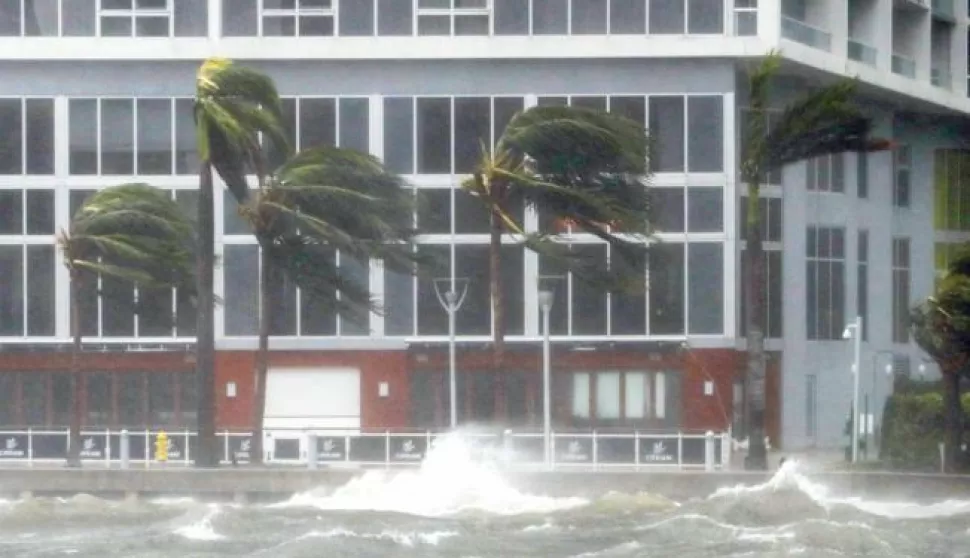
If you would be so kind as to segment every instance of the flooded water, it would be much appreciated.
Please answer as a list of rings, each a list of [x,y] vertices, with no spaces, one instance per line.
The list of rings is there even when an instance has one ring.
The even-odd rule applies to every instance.
[[[300,557],[599,557],[718,557],[801,556],[970,557],[970,498],[927,504],[836,498],[800,474],[797,464],[789,463],[765,485],[725,489],[691,501],[673,502],[649,491],[637,494],[610,494],[594,500],[534,496],[514,490],[492,466],[472,461],[461,440],[453,439],[433,451],[420,469],[394,474],[372,472],[334,491],[305,493],[279,504],[238,506],[209,504],[186,498],[122,503],[82,496],[66,499],[37,499],[0,503],[0,557],[227,557],[231,556]]]

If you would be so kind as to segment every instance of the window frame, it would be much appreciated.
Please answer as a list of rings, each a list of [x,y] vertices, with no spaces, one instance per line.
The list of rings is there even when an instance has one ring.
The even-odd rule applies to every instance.
[[[175,37],[175,13],[173,0],[164,0],[167,5],[163,8],[147,8],[139,7],[139,0],[132,0],[132,8],[107,8],[103,7],[104,0],[97,0],[96,9],[96,37],[126,37],[149,38]],[[167,18],[167,33],[163,35],[139,35],[137,31],[139,19],[158,19]],[[103,35],[105,18],[118,20],[129,19],[130,35]]]
[[[808,225],[807,230],[806,278],[815,277],[806,282],[806,324],[807,340],[814,341],[840,340],[845,323],[846,309],[846,259],[845,228],[836,226]],[[819,277],[823,269],[828,270],[829,284],[825,286],[819,285]],[[829,244],[822,253],[819,239],[823,234],[829,237]],[[841,300],[836,300],[835,292],[830,288],[837,283],[841,284]],[[822,298],[819,293],[828,292],[828,308],[822,308]],[[838,245],[834,235],[841,239],[841,255],[835,255],[833,248]],[[823,317],[823,312],[829,312],[828,324]],[[813,247],[810,241],[813,236],[816,240]],[[824,326],[828,326],[826,331],[822,331]],[[813,315],[815,319],[814,325],[812,321]],[[840,272],[835,278],[836,271]]]
[[[451,6],[446,8],[430,7],[421,7],[423,0],[417,0],[414,6],[413,29],[414,36],[449,36],[453,37],[466,36],[492,36],[494,32],[494,17],[493,0],[483,0],[485,7],[461,7],[455,6],[460,0],[448,0]],[[445,34],[421,34],[421,18],[440,18],[447,17],[449,21],[449,33]],[[486,17],[485,33],[476,33],[460,34],[456,33],[458,20],[465,18],[478,18]]]
[[[339,17],[338,0],[330,0],[330,7],[302,7],[303,0],[294,0],[294,8],[266,8],[263,0],[257,0],[257,36],[264,37],[296,38],[301,37],[333,37],[338,36]],[[307,35],[300,33],[303,17],[310,18],[322,19],[330,18],[332,32],[328,35]],[[293,34],[274,34],[270,35],[265,33],[267,17],[284,21],[293,18]]]
[[[899,144],[893,152],[893,207],[900,209],[907,209],[911,208],[912,202],[912,172],[913,150],[911,145],[907,144]],[[906,177],[905,181],[900,179],[904,176]]]

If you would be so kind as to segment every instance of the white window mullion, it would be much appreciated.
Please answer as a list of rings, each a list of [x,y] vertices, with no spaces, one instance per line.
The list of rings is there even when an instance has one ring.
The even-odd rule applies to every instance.
[[[257,0],[257,16],[257,36],[262,37],[264,33],[264,0]]]
[[[96,164],[97,176],[102,176],[102,163],[101,165],[102,157],[102,105],[101,98],[95,98],[96,108],[96,129],[97,133],[96,142]]]
[[[59,179],[65,179],[69,173],[70,136],[69,131],[69,99],[63,95],[54,98],[54,174]],[[55,297],[55,335],[59,338],[66,338],[70,336],[70,308],[69,291],[70,275],[65,266],[55,264],[54,271]],[[71,189],[66,187],[54,189],[55,230],[66,230],[70,221],[70,211],[69,200]],[[59,245],[55,244],[55,252],[58,264],[63,260],[63,254]]]
[[[372,299],[381,301],[382,307],[386,307],[384,284],[383,278],[384,274],[383,262],[378,259],[371,259],[369,262],[369,289]],[[369,312],[369,325],[368,336],[381,338],[385,336],[384,314],[375,312]]]
[[[169,148],[171,160],[170,167],[170,171],[173,176],[177,174],[177,160],[178,156],[177,149],[177,99],[174,98],[169,99],[170,111],[170,148]],[[175,192],[173,190],[173,196],[175,196]]]
[[[137,98],[131,100],[133,120],[132,121],[132,143],[133,148],[132,150],[133,155],[132,167],[136,176],[140,173],[138,151],[139,148],[137,124],[138,126],[138,115],[139,103]]]
[[[134,337],[140,337],[140,312],[136,311],[133,314],[134,324]],[[137,309],[139,304],[140,296],[140,290],[137,285],[133,285],[133,299],[135,308]]]

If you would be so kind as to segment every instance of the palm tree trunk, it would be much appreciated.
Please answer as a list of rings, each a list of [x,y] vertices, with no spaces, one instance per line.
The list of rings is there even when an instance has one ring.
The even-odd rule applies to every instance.
[[[71,401],[67,464],[71,467],[81,467],[80,451],[82,418],[81,413],[81,401],[83,394],[83,385],[80,368],[80,353],[82,349],[82,334],[80,325],[80,274],[72,268],[70,275],[71,330],[73,338],[70,372],[72,397]]]
[[[747,409],[749,450],[745,463],[746,469],[763,470],[767,468],[767,452],[765,444],[765,410],[766,406],[765,389],[765,358],[764,335],[765,311],[764,306],[766,289],[765,278],[765,256],[762,243],[762,225],[760,217],[760,177],[748,183],[746,235],[746,250],[748,277],[744,279],[746,314],[747,356]]]
[[[214,202],[213,171],[210,161],[203,161],[200,173],[200,186],[197,221],[199,240],[197,263],[197,334],[196,353],[198,405],[198,444],[195,459],[196,466],[210,468],[218,466],[217,447],[215,433],[215,409],[214,368],[215,353],[214,340],[214,281],[213,272],[215,256],[214,251]]]
[[[259,344],[255,364],[255,381],[252,450],[250,458],[252,464],[261,464],[263,460],[263,425],[266,401],[266,388],[268,369],[268,350],[273,304],[269,296],[269,285],[275,278],[275,268],[271,264],[264,247],[260,273],[260,285]]]
[[[944,408],[945,472],[956,472],[958,468],[958,457],[960,449],[962,436],[962,420],[963,412],[960,399],[960,377],[958,368],[950,366],[943,374],[944,392]]]
[[[506,396],[507,380],[504,368],[505,342],[505,313],[503,293],[503,284],[501,272],[502,254],[501,256],[503,226],[501,216],[497,210],[492,210],[490,225],[489,265],[490,289],[492,304],[492,311],[494,327],[492,368],[493,367],[496,394],[495,401],[495,419],[501,423],[506,417]]]

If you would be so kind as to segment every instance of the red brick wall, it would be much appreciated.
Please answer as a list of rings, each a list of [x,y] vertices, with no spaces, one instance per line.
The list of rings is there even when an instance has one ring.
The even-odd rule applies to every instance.
[[[366,428],[406,427],[409,419],[409,388],[407,380],[407,353],[403,351],[286,351],[271,353],[269,367],[277,366],[317,368],[334,367],[347,367],[358,368],[361,373],[361,386],[362,426]],[[219,351],[216,358],[216,420],[219,428],[243,428],[253,424],[253,399],[255,351]],[[226,394],[226,384],[231,381],[237,382],[237,396],[231,400]],[[380,382],[388,382],[389,396],[381,399],[378,391]]]
[[[740,353],[732,349],[699,349],[689,351],[684,358],[684,375],[681,389],[682,405],[681,426],[686,430],[703,430],[722,431],[730,425],[733,409],[733,385],[737,374],[740,361]],[[713,395],[704,395],[705,382],[713,382],[714,386]]]

